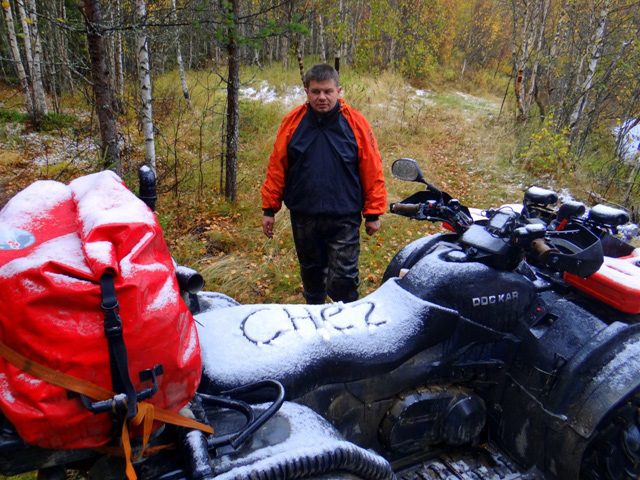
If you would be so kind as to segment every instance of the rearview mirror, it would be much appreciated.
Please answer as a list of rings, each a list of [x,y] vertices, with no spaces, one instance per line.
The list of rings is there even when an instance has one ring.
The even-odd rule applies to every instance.
[[[420,168],[415,160],[408,158],[399,158],[392,165],[392,173],[396,178],[407,181],[426,183]]]

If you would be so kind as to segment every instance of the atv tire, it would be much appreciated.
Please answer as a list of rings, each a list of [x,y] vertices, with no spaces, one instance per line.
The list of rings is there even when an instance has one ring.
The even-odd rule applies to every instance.
[[[635,480],[640,478],[640,389],[637,389],[607,415],[598,428],[593,439],[585,451],[583,458],[580,478],[591,480]]]

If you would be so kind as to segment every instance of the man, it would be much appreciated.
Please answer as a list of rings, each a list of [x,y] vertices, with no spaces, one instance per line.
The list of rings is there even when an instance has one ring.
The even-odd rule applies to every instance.
[[[264,234],[271,239],[273,235],[274,214],[281,208],[282,199],[290,211],[293,233],[304,289],[304,297],[309,304],[324,304],[327,294],[334,301],[350,302],[358,299],[358,286],[359,228],[364,214],[366,234],[372,235],[381,227],[379,216],[386,211],[386,196],[381,159],[375,138],[365,117],[339,98],[341,91],[338,72],[330,65],[322,64],[311,68],[305,76],[306,104],[296,108],[285,117],[279,129],[273,151],[270,157],[265,181],[261,189],[263,210],[262,225]]]

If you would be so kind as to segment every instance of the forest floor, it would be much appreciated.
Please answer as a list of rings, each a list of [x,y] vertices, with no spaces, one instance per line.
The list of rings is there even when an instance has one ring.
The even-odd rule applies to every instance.
[[[175,72],[155,80],[154,114],[158,131],[156,138],[159,169],[159,196],[157,213],[164,228],[166,239],[177,262],[201,271],[207,282],[206,289],[223,292],[243,302],[258,303],[302,303],[302,290],[288,216],[284,210],[276,215],[275,235],[271,241],[261,234],[260,187],[281,117],[305,99],[298,74],[277,69],[251,70],[243,72],[237,203],[229,204],[220,194],[220,157],[221,121],[224,108],[224,84],[213,74],[192,72],[189,80],[191,87],[191,106],[183,100]],[[422,187],[392,178],[390,165],[397,157],[415,157],[428,180],[465,204],[483,208],[521,200],[524,189],[531,183],[514,162],[515,143],[508,106],[501,112],[502,98],[492,93],[462,92],[455,89],[428,90],[415,88],[389,72],[375,77],[358,76],[347,71],[342,75],[343,97],[369,119],[380,146],[390,202],[398,201]],[[78,95],[61,100],[65,116],[45,132],[34,132],[26,124],[5,113],[0,122],[0,204],[35,179],[56,179],[62,181],[97,170],[96,121]],[[387,214],[382,217],[383,228],[372,238],[363,233],[361,260],[361,295],[366,295],[378,286],[388,262],[403,245],[441,227]],[[144,161],[143,143],[133,107],[121,119],[124,180],[136,190],[135,167]],[[19,109],[19,94],[6,88],[0,94],[6,100],[0,111],[10,112]]]

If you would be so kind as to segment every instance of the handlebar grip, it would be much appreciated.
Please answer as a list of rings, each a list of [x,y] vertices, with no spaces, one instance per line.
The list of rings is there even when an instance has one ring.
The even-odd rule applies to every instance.
[[[549,255],[553,252],[557,253],[557,249],[551,247],[547,244],[543,238],[537,238],[531,242],[531,246],[533,250],[537,253],[541,261],[545,262]]]
[[[422,204],[411,204],[395,203],[391,203],[390,206],[390,212],[395,213],[414,214],[419,212]]]

